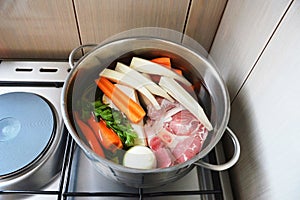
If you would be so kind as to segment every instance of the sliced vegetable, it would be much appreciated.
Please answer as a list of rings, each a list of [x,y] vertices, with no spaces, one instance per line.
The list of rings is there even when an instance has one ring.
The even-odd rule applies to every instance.
[[[179,75],[182,76],[183,75],[182,70],[178,69],[172,69],[174,68],[170,69]]]
[[[175,99],[194,115],[209,131],[213,129],[211,124],[202,108],[194,98],[178,83],[173,79],[168,77],[161,77],[159,84],[162,88],[163,88]]]
[[[80,130],[89,144],[92,150],[98,155],[102,157],[105,157],[103,150],[96,137],[94,133],[89,126],[82,121],[79,117],[79,115],[76,111],[74,114],[75,121],[78,126],[80,129]]]
[[[130,64],[130,67],[140,72],[159,75],[164,76],[170,77],[175,79],[189,86],[193,85],[184,77],[179,75],[173,71],[162,66],[162,65],[152,62],[151,61],[136,57],[133,57]]]
[[[151,149],[147,147],[143,146],[135,146],[131,148],[125,153],[123,160],[123,165],[127,167],[139,169],[152,169],[156,168],[157,163],[155,155]]]
[[[94,103],[94,112],[95,116],[104,120],[106,124],[106,126],[114,131],[120,138],[123,144],[123,149],[126,149],[125,150],[134,145],[135,139],[137,138],[137,134],[136,133],[129,122],[129,120],[125,117],[123,115],[120,111],[110,107],[108,104],[104,104],[99,100],[95,102]]]
[[[155,83],[145,76],[137,71],[123,64],[118,62],[115,69],[116,71],[124,73],[126,75],[136,79],[140,82],[144,84],[144,88],[145,86],[152,94],[160,96],[165,98],[172,102],[174,101],[166,92]]]
[[[113,81],[121,84],[130,86],[130,87],[134,88],[144,95],[153,105],[157,110],[160,109],[160,106],[153,95],[150,93],[148,89],[144,87],[144,83],[140,82],[136,79],[132,77],[126,75],[120,72],[105,68],[99,75],[101,76],[109,79]]]
[[[170,69],[171,69],[171,62],[169,57],[161,57],[153,59],[150,61],[164,66]]]
[[[142,107],[131,99],[107,79],[103,77],[100,77],[96,82],[98,86],[108,98],[110,98],[114,104],[118,107],[119,110],[125,114],[128,118],[128,119],[134,123],[137,123],[143,119],[143,118],[146,114]]]
[[[103,147],[110,151],[114,152],[118,149],[122,149],[123,147],[122,141],[121,140],[117,134],[111,129],[107,127],[105,122],[103,121],[105,120],[100,120],[99,122],[95,120],[94,116],[91,116],[88,121],[88,124],[94,132],[98,139],[101,143]]]
[[[161,65],[167,68],[172,70],[173,71],[177,73],[177,74],[182,76],[183,75],[181,70],[180,69],[176,69],[172,68],[171,63],[171,62],[170,58],[166,57],[161,57],[153,59],[150,61]]]
[[[137,135],[136,139],[135,137],[134,140],[134,145],[141,145],[146,146],[147,144],[146,137],[144,132],[144,128],[143,127],[144,123],[142,120],[138,123],[131,123],[131,126]],[[138,98],[135,90],[130,87],[129,87],[122,85],[116,84],[116,86],[137,103],[139,103],[139,99]],[[118,108],[112,103],[112,102],[109,98],[104,95],[103,96],[103,102],[108,104],[111,108],[116,109]]]

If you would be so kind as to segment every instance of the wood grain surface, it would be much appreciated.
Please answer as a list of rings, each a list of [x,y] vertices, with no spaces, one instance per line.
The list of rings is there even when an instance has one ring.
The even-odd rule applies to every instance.
[[[206,51],[209,50],[216,32],[225,4],[225,0],[210,1],[204,0],[155,0],[147,1],[125,0],[70,0],[66,1],[56,0],[51,1],[43,0],[38,1],[30,0],[26,1],[4,0],[0,2],[0,59],[67,59],[70,51],[81,44],[94,43],[99,43],[118,34],[123,33],[129,30],[146,27],[158,27],[163,29],[175,31],[180,34],[184,33],[198,42],[204,47]],[[172,40],[177,39],[178,34],[169,34],[165,35],[157,29],[157,35],[162,35]],[[149,34],[145,29],[144,31],[147,34],[153,35],[153,28]],[[179,41],[183,38],[179,36]]]
[[[260,1],[260,0],[247,1],[231,0],[233,1],[228,1],[221,23],[211,49],[210,53],[226,83],[228,87],[231,98],[235,96],[256,62],[272,34],[285,12],[289,4],[290,0],[273,1],[273,0]]]
[[[216,0],[212,1],[206,0],[192,0],[191,7],[189,15],[186,26],[185,34],[200,43],[206,51],[209,51],[216,33],[218,28],[219,23],[220,21],[227,2],[227,0]]]
[[[299,138],[300,128],[298,122],[300,118],[300,81],[299,77],[300,71],[300,59],[299,55],[300,49],[300,39],[299,35],[300,29],[300,1],[294,1],[287,5],[287,10],[267,45],[261,53],[245,83],[232,104],[231,116],[229,125],[235,132],[238,136],[241,146],[241,156],[237,164],[230,171],[232,186],[236,199],[244,200],[263,200],[270,199],[274,200],[289,199],[300,199],[299,189],[300,177],[300,172],[297,166],[300,166],[300,157]],[[237,60],[240,60],[241,54],[236,54]]]
[[[80,33],[83,44],[88,43],[98,43],[118,33],[132,29],[144,27],[158,27],[170,29],[180,32],[184,31],[183,30],[189,2],[188,0],[167,0],[163,1],[159,0],[144,1],[128,0],[113,0],[109,1],[105,0],[75,0],[75,5],[77,13]]]
[[[52,1],[42,0],[37,1],[31,0],[24,1],[2,0],[0,3],[0,58],[3,59],[66,59],[70,51],[75,47],[79,45],[79,41],[73,9],[72,3],[71,1],[51,0]]]

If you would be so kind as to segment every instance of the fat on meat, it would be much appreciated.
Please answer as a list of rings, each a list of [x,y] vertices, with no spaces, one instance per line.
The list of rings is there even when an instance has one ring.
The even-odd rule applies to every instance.
[[[175,102],[171,102],[165,99],[160,97],[156,97],[156,99],[159,104],[161,108],[162,109],[156,110],[155,107],[150,104],[147,108],[147,115],[149,118],[150,119],[155,121],[158,120],[163,120],[163,119],[168,112],[174,108],[178,107],[182,107],[179,103]]]
[[[177,145],[173,150],[172,153],[175,158],[177,163],[181,163],[186,161],[192,158],[198,153],[199,153],[202,147],[203,141],[198,135],[194,135],[196,136],[190,137],[179,143]]]
[[[203,134],[206,130],[206,129],[202,123],[191,113],[187,110],[183,110],[179,112],[172,116],[172,120],[168,122],[167,121],[164,125],[167,130],[176,135],[186,135]]]

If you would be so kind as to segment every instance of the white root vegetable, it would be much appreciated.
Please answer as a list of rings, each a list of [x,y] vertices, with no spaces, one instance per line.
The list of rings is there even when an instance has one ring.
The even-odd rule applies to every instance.
[[[172,121],[172,116],[185,109],[181,104],[179,107],[176,107],[171,109],[167,111],[164,117],[163,121],[166,122]]]
[[[147,88],[152,94],[163,97],[163,98],[167,99],[172,102],[174,102],[174,101],[164,90],[151,80],[139,72],[129,67],[128,66],[118,62],[115,69],[116,71],[124,73],[124,74],[137,79],[138,80],[143,84],[143,86]]]
[[[147,140],[146,136],[144,132],[144,125],[143,121],[138,122],[140,123],[130,123],[135,132],[137,133],[138,137],[135,139],[134,144],[134,145],[138,145],[147,146]],[[130,87],[124,86],[125,85],[116,84],[116,86],[120,89],[132,99],[136,102],[139,103],[137,95],[135,90]],[[109,104],[111,108],[118,110],[118,109],[107,96],[103,95],[102,102],[103,100],[103,103]]]
[[[140,96],[139,94],[139,99],[141,104],[142,104],[146,107],[151,106],[149,105],[154,105],[147,99],[149,98],[146,98],[142,93]]]
[[[156,168],[157,164],[156,158],[155,155],[150,148],[143,146],[135,146],[131,148],[125,153],[123,160],[123,165],[127,167],[139,169],[152,169]]]
[[[159,75],[173,78],[187,85],[187,86],[191,86],[192,84],[183,76],[178,75],[177,73],[159,64],[152,62],[151,61],[136,57],[133,57],[130,64],[130,67],[140,72]]]
[[[156,100],[154,96],[142,85],[144,84],[140,82],[134,78],[133,78],[122,73],[114,70],[109,69],[105,68],[99,75],[100,76],[102,76],[114,81],[120,84],[129,86],[137,90],[141,93],[151,102],[155,109],[159,110],[160,109],[160,105],[159,104]]]
[[[161,77],[159,84],[163,89],[164,89],[175,99],[183,106],[193,114],[209,131],[213,129],[213,128],[204,111],[202,108],[194,98],[178,83],[173,79],[168,77]]]

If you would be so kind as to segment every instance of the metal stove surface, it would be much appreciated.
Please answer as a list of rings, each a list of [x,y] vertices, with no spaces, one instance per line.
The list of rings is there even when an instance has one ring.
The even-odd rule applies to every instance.
[[[48,100],[54,107],[57,112],[59,118],[58,122],[62,123],[62,120],[60,106],[60,98],[63,84],[68,74],[70,68],[68,62],[22,62],[2,61],[0,64],[0,95],[5,93],[16,92],[27,92],[36,94],[41,96]]]
[[[48,102],[53,112],[55,119],[55,125],[56,129],[54,134],[61,133],[65,131],[64,125],[61,114],[60,103],[60,98],[63,84],[68,74],[69,66],[67,62],[31,62],[27,61],[23,62],[17,61],[2,61],[0,64],[0,95],[17,92],[35,94],[42,97]],[[58,191],[60,184],[61,175],[58,173],[49,180],[44,180],[45,182],[42,188],[34,186],[27,186],[26,189],[20,191],[20,189],[14,190],[14,182],[9,188],[9,190],[0,191],[0,199],[14,199],[18,198],[22,199],[26,197],[30,199],[42,199],[37,195],[31,195],[40,191]],[[52,199],[54,198],[48,195],[43,195],[43,199]],[[43,180],[43,177],[39,178]]]

